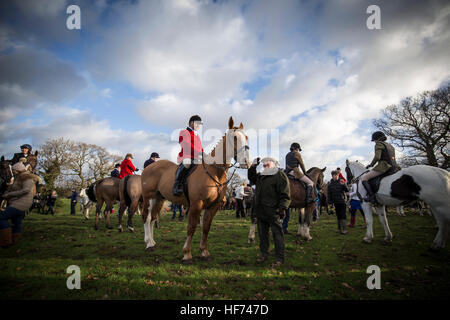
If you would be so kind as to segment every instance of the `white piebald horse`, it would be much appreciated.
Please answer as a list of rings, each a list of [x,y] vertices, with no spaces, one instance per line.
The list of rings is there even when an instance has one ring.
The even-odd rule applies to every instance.
[[[93,205],[94,204],[89,198],[87,194],[87,188],[82,188],[79,195],[80,199],[80,206],[81,210],[84,214],[85,219],[88,220],[89,218],[89,211]]]
[[[392,234],[389,228],[386,216],[385,206],[392,206],[394,207],[404,205],[419,199],[428,204],[433,215],[438,225],[439,229],[430,249],[437,250],[444,247],[450,227],[450,173],[445,170],[435,167],[424,165],[417,165],[405,168],[392,175],[385,177],[381,180],[379,189],[376,194],[377,203],[375,206],[379,219],[385,230],[385,237],[384,241],[388,243],[392,242]],[[359,178],[368,170],[359,161],[351,162],[346,160],[348,181],[356,180],[358,184],[358,190],[360,197],[364,198],[367,193]],[[366,220],[367,229],[363,242],[371,243],[373,239],[373,221],[371,208],[372,204],[368,202],[362,201],[362,205]]]

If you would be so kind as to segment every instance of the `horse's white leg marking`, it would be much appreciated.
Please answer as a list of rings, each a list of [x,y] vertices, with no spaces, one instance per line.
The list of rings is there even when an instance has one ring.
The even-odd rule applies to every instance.
[[[153,240],[152,234],[153,228],[150,228],[154,226],[152,225],[151,224],[151,211],[153,206],[155,202],[155,200],[151,199],[149,202],[148,214],[146,220],[144,224],[144,229],[145,235],[144,240],[146,243],[147,244],[146,249],[150,247],[153,247],[155,244]]]
[[[385,232],[385,237],[384,241],[387,242],[391,242],[392,240],[392,234],[389,227],[386,215],[385,206],[377,206],[376,208],[379,219],[384,228]]]
[[[250,229],[248,239],[248,243],[250,243],[254,242],[255,238],[255,236],[256,224],[252,223],[250,226]]]
[[[373,221],[372,208],[371,204],[366,202],[362,202],[362,205],[366,221],[367,226],[365,238],[364,236],[363,241],[368,243],[372,242],[373,238]]]

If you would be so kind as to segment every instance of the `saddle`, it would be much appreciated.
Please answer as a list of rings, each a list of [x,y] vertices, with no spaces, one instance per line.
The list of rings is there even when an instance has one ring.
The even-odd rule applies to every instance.
[[[381,180],[387,176],[394,174],[400,170],[400,169],[392,167],[388,170],[388,171],[379,176],[376,177],[369,180],[368,181],[369,184],[373,192],[373,193],[377,193],[379,189]]]
[[[291,170],[285,169],[284,171],[287,176],[290,179],[288,180],[298,181],[302,186],[306,191],[307,185],[304,181],[303,181],[297,178],[291,173],[293,171]]]

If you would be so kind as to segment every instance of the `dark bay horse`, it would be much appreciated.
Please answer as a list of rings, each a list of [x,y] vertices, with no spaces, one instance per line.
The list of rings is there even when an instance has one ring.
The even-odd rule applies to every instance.
[[[142,205],[142,196],[141,175],[129,175],[120,180],[119,187],[120,205],[118,217],[119,219],[119,232],[123,232],[122,221],[122,217],[126,208],[128,208],[128,221],[127,225],[130,232],[134,232],[134,228],[133,226],[132,219],[139,206]]]
[[[298,237],[308,240],[312,240],[312,237],[310,236],[309,229],[312,219],[312,214],[315,208],[315,202],[306,205],[306,190],[302,184],[297,180],[289,178],[290,185],[291,203],[289,208],[299,208],[299,226],[297,234]],[[320,189],[322,186],[324,177],[323,173],[326,169],[326,167],[322,169],[315,167],[311,167],[307,172],[308,177],[314,182],[314,186]],[[317,196],[315,187],[313,191],[313,195],[316,199]]]
[[[2,156],[0,160],[0,204],[4,201],[3,195],[6,191],[9,185],[11,185],[13,181],[13,175],[10,163],[12,163],[8,160],[5,160],[4,156]]]
[[[89,187],[87,193],[90,200],[97,203],[96,207],[96,211],[95,230],[98,230],[98,222],[102,207],[104,203],[106,203],[106,207],[104,211],[106,226],[108,229],[112,229],[110,222],[110,214],[112,211],[115,202],[120,201],[119,191],[119,187],[120,179],[113,177],[107,177],[96,182]]]
[[[204,156],[203,160],[194,170],[187,179],[189,194],[189,200],[184,194],[175,197],[172,192],[177,165],[169,160],[161,160],[145,168],[142,174],[143,217],[145,234],[146,251],[152,251],[156,244],[153,238],[153,227],[165,200],[189,207],[188,212],[188,218],[187,237],[183,249],[183,263],[192,263],[191,242],[202,210],[204,210],[202,227],[203,232],[200,244],[201,255],[202,259],[210,259],[210,254],[207,249],[207,238],[213,218],[221,205],[227,189],[227,172],[233,158],[242,168],[247,169],[250,164],[248,149],[248,138],[244,132],[242,122],[239,127],[235,127],[231,116],[228,123],[229,129],[209,155]]]

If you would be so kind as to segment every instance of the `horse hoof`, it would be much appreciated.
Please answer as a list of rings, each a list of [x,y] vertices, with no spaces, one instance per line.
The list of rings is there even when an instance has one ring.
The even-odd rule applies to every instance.
[[[203,261],[210,261],[212,259],[211,256],[202,256],[199,258]]]
[[[96,230],[98,230],[98,227],[96,226],[93,228]]]
[[[367,244],[371,244],[372,242],[372,240],[367,239],[363,239],[362,242]]]
[[[440,251],[442,248],[438,246],[433,245],[429,247],[429,251],[436,253]]]
[[[153,247],[147,247],[145,250],[146,252],[150,252],[154,251],[156,246],[151,246]]]
[[[131,233],[135,233],[135,229],[130,227],[128,227],[128,229]]]
[[[255,242],[255,240],[253,239],[248,239],[248,244],[251,244]]]
[[[392,245],[392,240],[383,240],[382,243],[384,245]]]
[[[192,259],[182,259],[182,264],[187,265],[191,265],[193,263]]]
[[[119,232],[123,232],[123,230],[120,226],[118,229]]]
[[[106,226],[107,229],[112,229],[114,228],[110,226]]]

